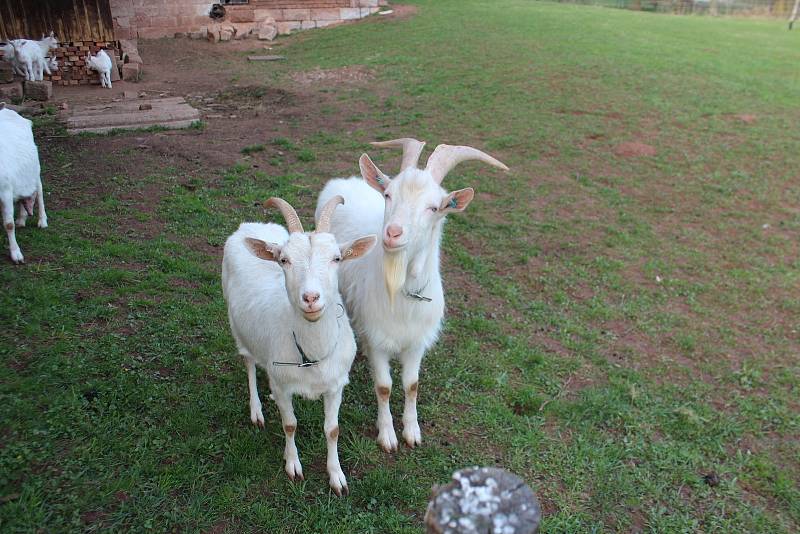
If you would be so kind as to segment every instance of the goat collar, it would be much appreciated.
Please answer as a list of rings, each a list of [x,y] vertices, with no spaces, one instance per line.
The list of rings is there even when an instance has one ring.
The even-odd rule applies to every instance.
[[[433,300],[429,297],[426,297],[421,294],[427,287],[430,280],[428,280],[423,286],[415,291],[405,290],[404,288],[403,293],[407,298],[423,302],[430,302]]]
[[[321,362],[329,358],[334,352],[338,344],[339,335],[337,330],[336,342],[332,348],[324,357],[314,360],[310,359],[299,343],[296,334],[293,329],[292,333],[293,340],[300,357],[300,362],[282,362],[274,361],[272,366],[289,366],[301,368],[304,368],[316,366]],[[340,325],[339,321],[341,315],[336,318],[340,331]],[[338,304],[342,309],[344,311],[343,305]]]

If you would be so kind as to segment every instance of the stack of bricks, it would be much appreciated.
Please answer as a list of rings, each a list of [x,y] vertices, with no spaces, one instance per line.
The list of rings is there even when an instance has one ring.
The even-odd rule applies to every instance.
[[[44,80],[50,80],[56,85],[73,85],[100,84],[99,72],[87,69],[85,60],[88,53],[95,54],[104,47],[108,54],[116,54],[116,42],[92,41],[77,41],[75,42],[60,43],[59,47],[50,53],[57,58],[59,69],[50,76],[45,75]]]

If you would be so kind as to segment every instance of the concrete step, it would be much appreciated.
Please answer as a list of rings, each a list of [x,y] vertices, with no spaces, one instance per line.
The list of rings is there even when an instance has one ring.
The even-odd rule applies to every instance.
[[[116,129],[141,129],[157,126],[173,129],[185,128],[202,118],[199,110],[192,107],[181,97],[152,99],[134,99],[97,105],[74,108],[66,119],[67,132],[73,134],[84,132],[104,133]]]

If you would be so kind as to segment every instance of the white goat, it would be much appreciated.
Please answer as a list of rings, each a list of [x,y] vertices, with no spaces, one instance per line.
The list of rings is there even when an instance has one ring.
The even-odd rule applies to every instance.
[[[15,74],[22,76],[27,75],[21,63],[17,57],[16,51],[16,47],[22,44],[23,40],[13,40],[8,42],[2,47],[3,55],[3,59],[11,64]]]
[[[46,58],[47,64],[49,68],[49,74],[53,74],[51,73],[56,72],[59,70],[59,66],[57,58],[55,56],[51,56]]]
[[[437,340],[444,312],[444,298],[439,267],[440,243],[445,217],[448,213],[463,211],[474,197],[474,190],[469,188],[448,193],[440,185],[447,173],[461,161],[476,159],[505,170],[506,166],[485,153],[470,147],[439,145],[430,157],[424,170],[416,168],[424,143],[409,138],[371,144],[382,147],[403,147],[401,173],[391,180],[364,153],[359,160],[362,178],[334,179],[327,183],[318,199],[318,210],[334,195],[342,196],[346,203],[332,218],[331,229],[338,240],[345,240],[362,231],[380,233],[384,247],[376,247],[361,263],[342,266],[340,273],[340,287],[364,350],[370,362],[378,405],[378,443],[387,453],[397,449],[397,443],[389,403],[391,390],[390,361],[394,357],[401,361],[405,403],[403,417],[403,437],[410,448],[421,443],[421,434],[417,418],[417,405],[419,369],[424,353]]]
[[[51,31],[49,36],[43,36],[41,40],[37,41],[29,40],[19,40],[11,41],[14,48],[16,58],[22,66],[27,81],[43,80],[43,73],[52,74],[50,68],[50,61],[48,57],[49,51],[58,47],[58,40]]]
[[[3,54],[3,59],[11,64],[15,74],[22,76],[27,77],[26,67],[18,56],[16,49],[22,46],[28,40],[20,39],[7,42],[2,48]],[[59,71],[58,63],[56,57],[45,57],[47,69],[43,65],[42,70],[47,70],[48,74],[52,74],[52,71]],[[37,70],[32,62],[32,66],[35,74]],[[38,57],[32,59],[32,61],[38,61]]]
[[[2,218],[8,237],[11,260],[18,264],[24,262],[24,258],[15,238],[14,205],[19,202],[19,216],[16,222],[16,226],[25,227],[27,215],[33,215],[33,207],[34,197],[38,202],[38,227],[43,228],[47,227],[47,217],[45,212],[38,151],[34,141],[31,121],[22,117],[14,111],[6,108],[4,103],[0,103],[0,167],[0,204],[2,204]]]
[[[106,52],[107,51],[101,49],[96,56],[91,56],[91,54],[87,54],[86,59],[86,64],[89,69],[98,71],[102,87],[112,88],[111,81],[111,71],[113,64],[111,59]]]
[[[347,492],[347,482],[338,459],[338,412],[356,349],[353,333],[338,291],[337,271],[340,263],[363,256],[378,241],[375,235],[365,236],[340,246],[329,232],[330,216],[343,199],[335,197],[320,209],[316,231],[306,234],[294,209],[282,199],[272,198],[264,205],[278,207],[286,219],[288,230],[276,224],[243,223],[226,241],[222,269],[223,292],[227,303],[230,325],[239,353],[244,357],[248,378],[251,422],[264,427],[264,418],[256,384],[256,363],[267,371],[272,395],[279,409],[285,436],[285,470],[292,480],[303,477],[294,437],[297,426],[292,404],[292,396],[298,394],[311,399],[324,398],[324,428],[327,444],[327,468],[331,488],[339,496]]]

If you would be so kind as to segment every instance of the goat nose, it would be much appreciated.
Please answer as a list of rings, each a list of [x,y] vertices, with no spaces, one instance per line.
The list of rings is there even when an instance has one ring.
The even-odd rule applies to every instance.
[[[317,292],[305,292],[307,293],[303,293],[302,298],[303,301],[308,304],[312,304],[318,301],[321,295]]]
[[[386,233],[388,238],[396,238],[401,236],[403,232],[402,226],[395,224],[391,224],[387,226]]]

